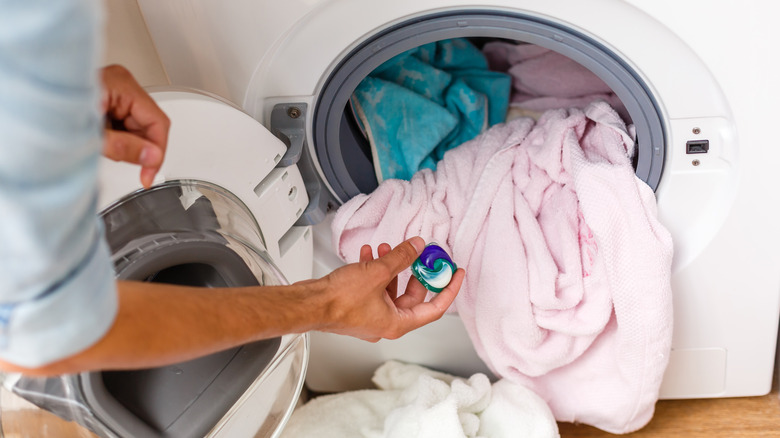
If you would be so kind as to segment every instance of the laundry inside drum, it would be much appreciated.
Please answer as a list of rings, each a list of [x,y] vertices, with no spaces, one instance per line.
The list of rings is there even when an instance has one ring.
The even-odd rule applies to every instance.
[[[637,176],[655,190],[660,182],[665,155],[666,133],[657,99],[640,74],[605,42],[571,29],[565,24],[523,14],[491,11],[459,11],[432,15],[401,23],[368,39],[345,57],[329,75],[318,98],[313,117],[312,143],[319,170],[334,197],[342,203],[361,193],[371,193],[382,180],[391,178],[408,179],[421,169],[434,168],[445,152],[477,136],[493,125],[520,117],[540,118],[544,111],[587,107],[591,102],[604,101],[620,116],[635,144],[629,152]]]
[[[485,38],[456,38],[437,41],[416,47],[386,61],[363,79],[352,94],[347,105],[342,129],[349,130],[360,152],[371,161],[377,182],[390,178],[408,180],[418,171],[425,168],[434,169],[446,151],[474,138],[492,126],[522,117],[528,117],[538,120],[544,112],[553,110],[584,109],[593,102],[604,101],[618,113],[633,133],[631,117],[622,101],[607,84],[587,68],[562,54],[538,45],[515,41]]]

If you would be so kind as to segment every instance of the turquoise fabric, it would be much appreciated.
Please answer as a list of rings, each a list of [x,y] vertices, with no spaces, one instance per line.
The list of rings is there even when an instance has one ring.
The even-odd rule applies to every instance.
[[[408,179],[421,168],[435,169],[436,164],[447,151],[475,137],[488,127],[504,121],[509,102],[511,79],[504,73],[489,71],[486,59],[479,49],[466,39],[451,39],[423,45],[394,57],[377,68],[359,84],[352,96],[352,104],[372,146],[375,167],[380,181],[389,178]]]

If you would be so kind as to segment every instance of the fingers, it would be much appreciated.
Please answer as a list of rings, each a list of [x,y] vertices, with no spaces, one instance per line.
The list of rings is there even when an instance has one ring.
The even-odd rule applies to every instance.
[[[359,261],[362,262],[368,262],[374,259],[371,246],[369,245],[363,245],[360,250]],[[398,284],[397,275],[391,279],[386,288],[387,293],[391,300],[395,300],[397,296],[397,282]],[[380,258],[390,253],[392,249],[390,245],[386,243],[381,243],[377,249],[377,253]]]
[[[142,167],[140,174],[140,179],[141,183],[144,188],[150,188],[154,182],[154,180],[159,170],[159,167],[152,168]]]
[[[430,301],[442,314],[450,307],[459,292],[465,277],[465,270],[459,267],[456,271],[449,284]]]
[[[401,308],[410,308],[424,301],[428,294],[428,290],[419,282],[415,276],[411,276],[408,283],[404,294],[397,298],[395,302],[396,307]]]
[[[448,308],[451,306],[460,290],[465,274],[464,269],[458,269],[455,273],[449,285],[439,293],[429,302],[421,302],[408,309],[405,319],[402,322],[402,334],[437,320],[441,318]]]
[[[394,277],[399,273],[410,266],[419,255],[425,246],[424,240],[420,237],[413,237],[400,244],[383,256],[377,259],[377,263],[381,263],[388,269],[391,276]]]
[[[104,90],[103,106],[112,127],[117,128],[107,130],[104,152],[108,158],[142,165],[141,182],[146,187],[150,186],[162,163],[167,147],[168,135],[171,122],[150,96],[135,80],[128,70],[120,66],[107,66],[102,70]],[[130,136],[137,137],[134,141]]]
[[[388,244],[387,243],[383,243],[381,244],[380,244],[377,251],[379,257],[383,257],[392,251],[392,247]]]
[[[389,283],[386,288],[388,296],[391,300],[395,300],[397,298],[398,290],[398,279],[396,275]],[[377,253],[380,258],[383,257],[392,251],[392,247],[386,243],[381,243],[377,249]]]
[[[440,318],[452,304],[461,287],[465,273],[462,268],[456,271],[449,285],[431,300],[425,303],[427,291],[417,279],[411,278],[404,294],[394,300],[397,293],[397,272],[406,268],[418,255],[424,246],[424,241],[417,236],[393,248],[385,243],[378,245],[375,260],[371,245],[362,245],[359,256],[360,262],[347,265],[332,272],[325,277],[323,296],[330,310],[324,316],[318,330],[349,335],[373,342],[382,338],[395,339],[413,330]]]
[[[125,129],[146,139],[155,144],[165,153],[170,125],[170,121],[164,113],[145,90],[136,81],[127,69],[113,64],[103,69],[103,81],[105,94],[103,103],[106,113],[112,120],[121,122]]]
[[[373,258],[372,249],[370,245],[363,245],[360,250],[359,261],[362,262],[367,262],[373,260]]]
[[[156,145],[142,138],[127,132],[109,130],[105,131],[103,150],[103,155],[115,161],[122,161],[142,166],[141,181],[144,187],[149,187],[152,183],[157,172],[161,166],[163,161],[163,154]]]

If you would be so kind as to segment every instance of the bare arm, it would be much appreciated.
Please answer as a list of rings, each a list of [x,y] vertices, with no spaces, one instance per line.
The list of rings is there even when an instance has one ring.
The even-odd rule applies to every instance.
[[[119,312],[111,329],[100,341],[82,352],[57,362],[35,369],[21,368],[8,363],[0,363],[2,370],[33,375],[53,375],[101,369],[127,369],[153,367],[179,362],[253,341],[287,334],[316,330],[346,334],[372,341],[387,338],[393,339],[421,326],[440,318],[455,298],[464,276],[464,270],[458,270],[449,286],[429,302],[424,302],[425,290],[417,280],[412,277],[405,292],[397,297],[396,275],[411,264],[424,246],[422,239],[413,238],[392,250],[385,243],[379,247],[379,259],[372,260],[370,247],[366,246],[361,253],[361,262],[345,266],[320,279],[303,281],[289,286],[269,286],[238,288],[212,289],[139,282],[119,282],[120,303]]]
[[[99,341],[83,351],[61,360],[36,368],[25,368],[0,361],[0,370],[35,375],[53,375],[101,369],[126,369],[154,367],[183,361],[257,340],[314,330],[346,334],[371,341],[397,337],[441,317],[452,302],[460,287],[464,273],[459,269],[449,286],[430,302],[423,302],[427,292],[416,279],[412,279],[403,294],[398,295],[396,275],[411,265],[425,245],[419,236],[401,244],[393,250],[386,244],[379,245],[378,258],[374,259],[370,247],[364,246],[361,251],[360,262],[345,266],[320,279],[303,281],[290,286],[273,286],[213,289],[124,281],[118,282],[119,310],[111,328]],[[140,180],[146,188],[151,184],[164,159],[170,121],[127,70],[118,65],[103,69],[104,108],[112,126],[105,134],[103,154],[111,159],[139,164],[141,168]]]
[[[86,350],[73,356],[37,369],[23,369],[6,363],[2,369],[37,375],[61,374],[99,369],[127,369],[159,366],[182,361],[259,339],[272,337],[287,333],[307,330],[316,317],[313,313],[314,308],[304,296],[312,292],[301,286],[225,289],[210,289],[125,281],[118,283],[119,297],[119,311],[111,328],[101,340]]]

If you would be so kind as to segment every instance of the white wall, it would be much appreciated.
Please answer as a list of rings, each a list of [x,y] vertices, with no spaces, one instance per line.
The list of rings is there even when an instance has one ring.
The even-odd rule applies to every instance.
[[[170,82],[161,63],[138,6],[136,0],[104,0],[106,12],[105,44],[104,65],[121,64],[128,68],[142,86],[169,85]]]

